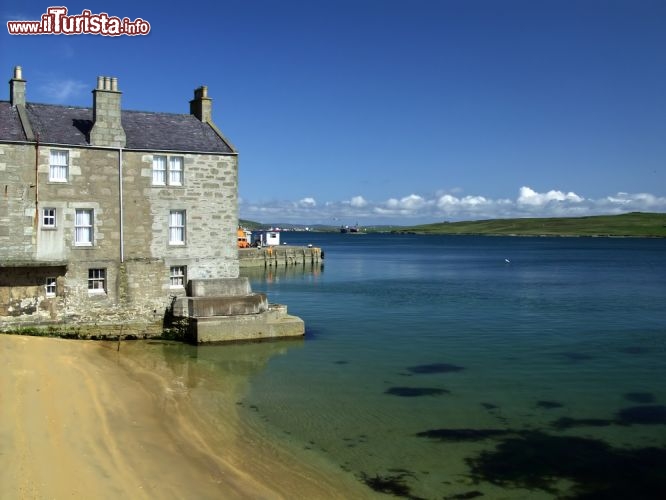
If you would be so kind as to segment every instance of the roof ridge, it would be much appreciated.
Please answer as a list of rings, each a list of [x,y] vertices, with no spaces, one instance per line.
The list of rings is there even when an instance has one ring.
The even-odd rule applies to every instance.
[[[62,104],[43,103],[35,102],[27,102],[26,105],[30,105],[47,106],[65,108],[74,109],[91,110],[94,108],[91,106],[81,106]],[[146,110],[126,109],[121,109],[121,112],[140,113],[156,114],[160,114],[180,116],[194,116],[189,113],[180,113],[164,111],[150,111]],[[10,102],[8,101],[0,101],[1,102]]]

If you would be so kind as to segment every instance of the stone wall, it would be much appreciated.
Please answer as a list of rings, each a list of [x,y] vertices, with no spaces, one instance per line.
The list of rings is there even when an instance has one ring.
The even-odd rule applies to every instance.
[[[14,144],[8,145],[2,144],[0,148],[0,250],[3,259],[24,260],[30,260],[33,252],[33,237],[36,233],[34,225],[36,224],[35,199],[35,148],[31,145]]]
[[[35,180],[35,145],[0,143],[0,258],[2,262],[0,284],[0,330],[17,325],[57,323],[84,328],[106,325],[111,330],[118,324],[135,325],[134,330],[155,331],[175,297],[184,295],[184,288],[171,285],[169,277],[170,266],[186,266],[188,278],[238,277],[238,257],[236,245],[237,203],[237,161],[235,156],[184,154],[184,177],[182,186],[152,186],[152,153],[122,150],[122,207],[121,211],[120,153],[117,149],[60,147],[69,153],[69,182],[49,182],[50,146],[40,145],[38,153],[37,178]],[[92,246],[76,246],[75,241],[75,216],[77,208],[94,210],[93,241]],[[168,245],[169,210],[184,210],[186,214],[186,240],[183,246]],[[44,280],[51,268],[41,269],[35,265],[59,266],[59,290],[56,298],[44,297]],[[104,293],[92,293],[88,288],[88,274],[90,269],[105,269],[106,280]],[[56,228],[43,228],[42,213],[43,208],[56,208]],[[36,283],[24,286],[18,284],[33,272]],[[121,241],[121,218],[124,237]]]

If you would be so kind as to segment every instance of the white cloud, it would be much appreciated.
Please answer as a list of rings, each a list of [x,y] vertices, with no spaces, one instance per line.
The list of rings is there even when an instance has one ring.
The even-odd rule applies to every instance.
[[[358,195],[360,196],[355,196],[351,199],[350,204],[353,207],[357,208],[361,208],[365,207],[368,203],[363,197],[363,196]]]
[[[491,198],[481,195],[458,196],[442,191],[429,195],[412,193],[400,198],[391,198],[381,201],[373,201],[361,195],[353,196],[351,200],[318,202],[312,197],[306,197],[297,202],[277,201],[258,203],[243,199],[240,208],[242,217],[267,222],[293,222],[297,223],[338,225],[347,221],[358,222],[362,224],[409,224],[448,220],[472,220],[494,218],[570,216],[609,214],[637,211],[666,212],[666,198],[647,193],[631,193],[621,192],[596,199],[586,198],[571,191],[552,190],[539,192],[527,186],[521,186],[515,198]]]
[[[52,81],[44,85],[39,89],[51,100],[57,103],[64,103],[73,100],[84,92],[89,90],[89,86],[81,82],[70,79],[64,79],[66,80]]]
[[[559,202],[563,201],[579,203],[585,200],[573,192],[564,193],[558,190],[552,190],[545,193],[539,193],[526,186],[520,187],[520,193],[517,201],[518,204],[533,205],[543,205],[555,201]]]
[[[298,201],[298,206],[305,208],[312,208],[316,207],[317,204],[315,199],[311,197],[307,197],[302,199]]]

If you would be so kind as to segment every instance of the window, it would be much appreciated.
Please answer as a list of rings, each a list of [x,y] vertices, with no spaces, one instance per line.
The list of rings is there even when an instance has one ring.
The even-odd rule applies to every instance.
[[[88,278],[88,289],[89,293],[106,293],[106,269],[89,269]]]
[[[43,208],[42,225],[43,228],[56,228],[56,208]]]
[[[54,297],[56,294],[56,278],[54,277],[47,277],[46,279],[45,288],[45,292],[47,297]]]
[[[93,209],[76,209],[75,222],[75,246],[93,246]]]
[[[177,185],[179,186],[183,184],[183,157],[169,157],[169,185]]]
[[[177,186],[183,186],[184,170],[184,159],[180,156],[171,156],[171,157],[155,155],[153,159],[152,184],[160,186],[166,185]]]
[[[180,288],[185,286],[186,280],[186,266],[170,266],[170,286],[173,288]]]
[[[166,162],[167,158],[164,156],[153,156],[153,174],[152,181],[153,185],[166,185]]]
[[[185,245],[185,211],[175,210],[171,210],[169,216],[169,245]]]
[[[54,182],[68,182],[68,151],[62,150],[51,150],[50,153],[49,181]]]

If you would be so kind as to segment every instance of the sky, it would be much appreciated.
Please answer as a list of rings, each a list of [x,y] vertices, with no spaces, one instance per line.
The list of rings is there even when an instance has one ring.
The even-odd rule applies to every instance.
[[[117,76],[124,109],[188,114],[194,88],[206,84],[213,101],[213,120],[239,151],[240,217],[266,223],[377,225],[519,217],[571,216],[666,210],[666,0],[224,0],[183,3],[126,0],[52,3],[32,0],[0,0],[0,72],[9,80],[14,66],[22,65],[28,101],[90,107],[97,76]],[[70,15],[88,11],[150,22],[150,34],[137,36],[64,35],[10,36],[5,21],[39,20],[51,5],[65,5]]]

